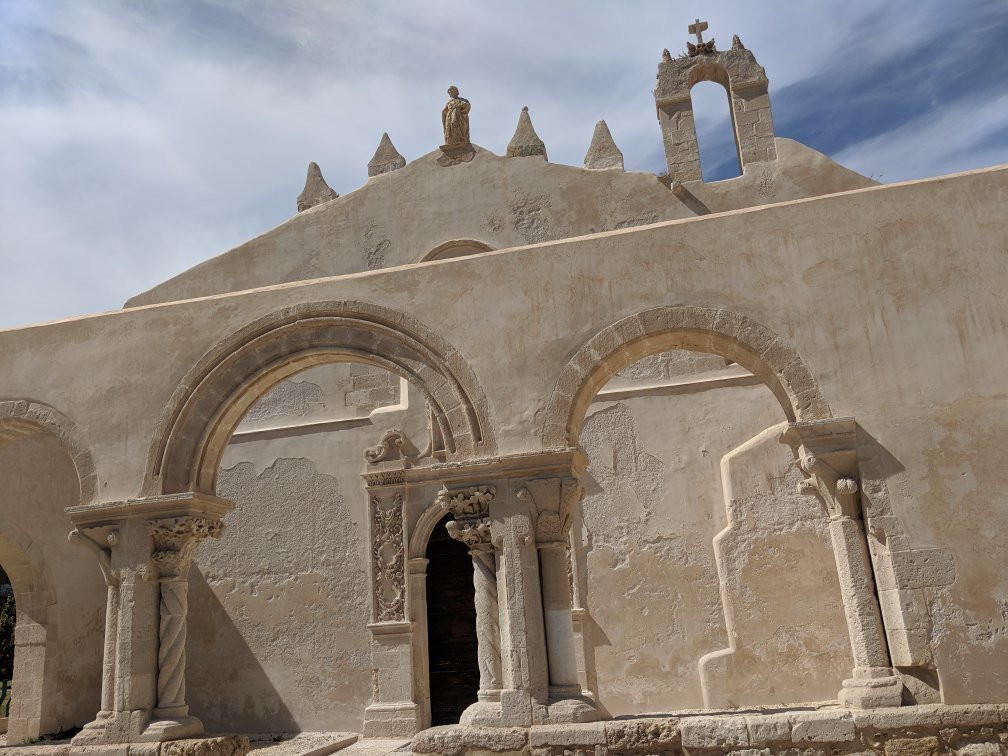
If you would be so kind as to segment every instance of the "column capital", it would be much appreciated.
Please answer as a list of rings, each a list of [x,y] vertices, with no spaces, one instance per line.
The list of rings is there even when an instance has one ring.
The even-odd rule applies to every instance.
[[[856,437],[856,423],[852,417],[818,421],[790,423],[780,440],[793,448],[798,456],[798,466],[808,478],[799,484],[798,491],[803,494],[820,496],[827,507],[831,519],[842,518],[860,519],[860,508],[858,504],[858,459]]]
[[[200,541],[208,537],[219,538],[223,531],[223,523],[216,518],[196,516],[183,516],[148,520],[147,529],[153,541],[154,550],[151,559],[161,579],[186,579],[193,555]]]
[[[536,546],[540,548],[548,548],[553,545],[566,545],[571,521],[571,515],[581,498],[583,491],[583,486],[578,478],[571,476],[527,480],[516,492],[516,497],[525,502],[529,507],[535,523]]]
[[[445,525],[450,536],[468,546],[471,551],[487,551],[492,549],[492,537],[489,513],[490,505],[496,496],[496,487],[488,485],[453,489],[444,488],[439,492],[436,501],[443,510],[453,513],[455,519]]]

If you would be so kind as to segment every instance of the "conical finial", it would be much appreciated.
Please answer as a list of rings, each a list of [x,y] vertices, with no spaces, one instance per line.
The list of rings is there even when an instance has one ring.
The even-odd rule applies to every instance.
[[[670,52],[666,47],[662,53],[662,62],[672,62],[672,57]]]
[[[624,169],[624,161],[622,152],[618,149],[604,120],[600,120],[596,125],[591,143],[584,159],[584,167],[590,169]]]
[[[507,147],[506,156],[511,157],[541,156],[548,160],[544,143],[538,136],[533,127],[527,106],[524,106],[521,111],[515,133]]]
[[[732,44],[731,50],[742,50],[746,49],[741,41],[739,36],[737,35],[733,35]]]
[[[316,162],[309,162],[306,180],[302,193],[297,198],[298,213],[320,204],[338,198],[339,194],[329,187],[322,175],[320,168]]]
[[[375,153],[368,165],[368,176],[372,177],[399,169],[406,165],[405,158],[397,151],[386,132],[382,136]]]

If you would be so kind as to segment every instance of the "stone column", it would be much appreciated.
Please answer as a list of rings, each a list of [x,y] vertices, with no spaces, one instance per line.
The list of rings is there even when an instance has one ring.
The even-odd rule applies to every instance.
[[[800,486],[801,493],[817,495],[825,502],[830,517],[829,526],[855,666],[851,678],[844,680],[838,698],[844,707],[863,709],[900,706],[903,684],[891,666],[861,514],[857,480],[857,458],[854,420],[844,419],[791,424],[783,440],[798,449],[800,467],[808,477]]]
[[[231,503],[212,496],[190,493],[67,508],[67,512],[77,528],[70,539],[95,550],[108,585],[101,711],[73,740],[73,746],[105,746],[168,740],[202,734],[202,724],[188,713],[185,698],[185,649],[188,572],[196,546],[203,537],[218,537],[222,528],[220,518],[232,507]]]
[[[219,538],[223,524],[218,520],[202,517],[184,516],[149,521],[147,526],[154,545],[152,560],[158,576],[159,594],[157,702],[153,712],[154,720],[145,733],[143,740],[160,740],[202,734],[202,722],[190,716],[186,700],[185,674],[188,597],[188,574],[196,547],[206,537]]]
[[[497,579],[497,559],[492,539],[489,511],[489,506],[495,495],[495,488],[488,486],[469,488],[454,492],[442,491],[438,500],[442,507],[453,512],[455,520],[447,523],[446,527],[451,537],[467,545],[473,562],[473,574],[480,681],[477,703],[466,709],[459,723],[476,725],[499,724],[501,717],[501,639]]]
[[[594,703],[584,695],[580,685],[577,657],[577,645],[572,614],[572,579],[568,549],[572,510],[579,504],[582,493],[580,482],[572,477],[529,480],[519,494],[536,512],[536,544],[539,555],[543,609],[549,676],[549,721],[557,723],[596,721],[599,716]]]
[[[431,710],[429,668],[429,655],[427,643],[428,633],[427,624],[426,573],[429,560],[424,557],[410,558],[408,563],[409,577],[409,615],[413,626],[412,641],[412,656],[414,700],[418,707],[418,728],[422,730],[431,727]]]

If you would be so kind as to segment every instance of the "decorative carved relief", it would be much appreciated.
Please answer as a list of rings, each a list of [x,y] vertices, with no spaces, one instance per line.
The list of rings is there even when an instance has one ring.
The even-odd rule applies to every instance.
[[[154,542],[154,550],[151,561],[161,578],[185,578],[198,543],[206,537],[219,538],[223,531],[223,523],[219,520],[203,517],[186,516],[148,521],[147,528]]]
[[[398,429],[389,429],[383,433],[377,445],[365,449],[364,456],[367,461],[372,464],[388,460],[397,452],[403,457],[405,466],[409,468],[409,460],[403,452],[403,448],[407,441],[403,432]]]
[[[376,620],[380,622],[405,620],[405,586],[402,495],[397,493],[391,507],[385,507],[378,496],[371,496],[372,516],[372,553]]]
[[[496,490],[494,486],[479,486],[456,490],[442,489],[438,494],[436,502],[441,508],[454,514],[456,519],[480,517],[487,517],[489,513],[489,507],[495,496]]]

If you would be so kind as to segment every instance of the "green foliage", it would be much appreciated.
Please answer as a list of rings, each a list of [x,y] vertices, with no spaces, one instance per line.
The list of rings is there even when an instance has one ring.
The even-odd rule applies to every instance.
[[[10,680],[13,676],[14,637],[14,628],[16,619],[15,598],[11,597],[0,597],[0,679]],[[0,585],[8,582],[6,575],[0,567]]]

